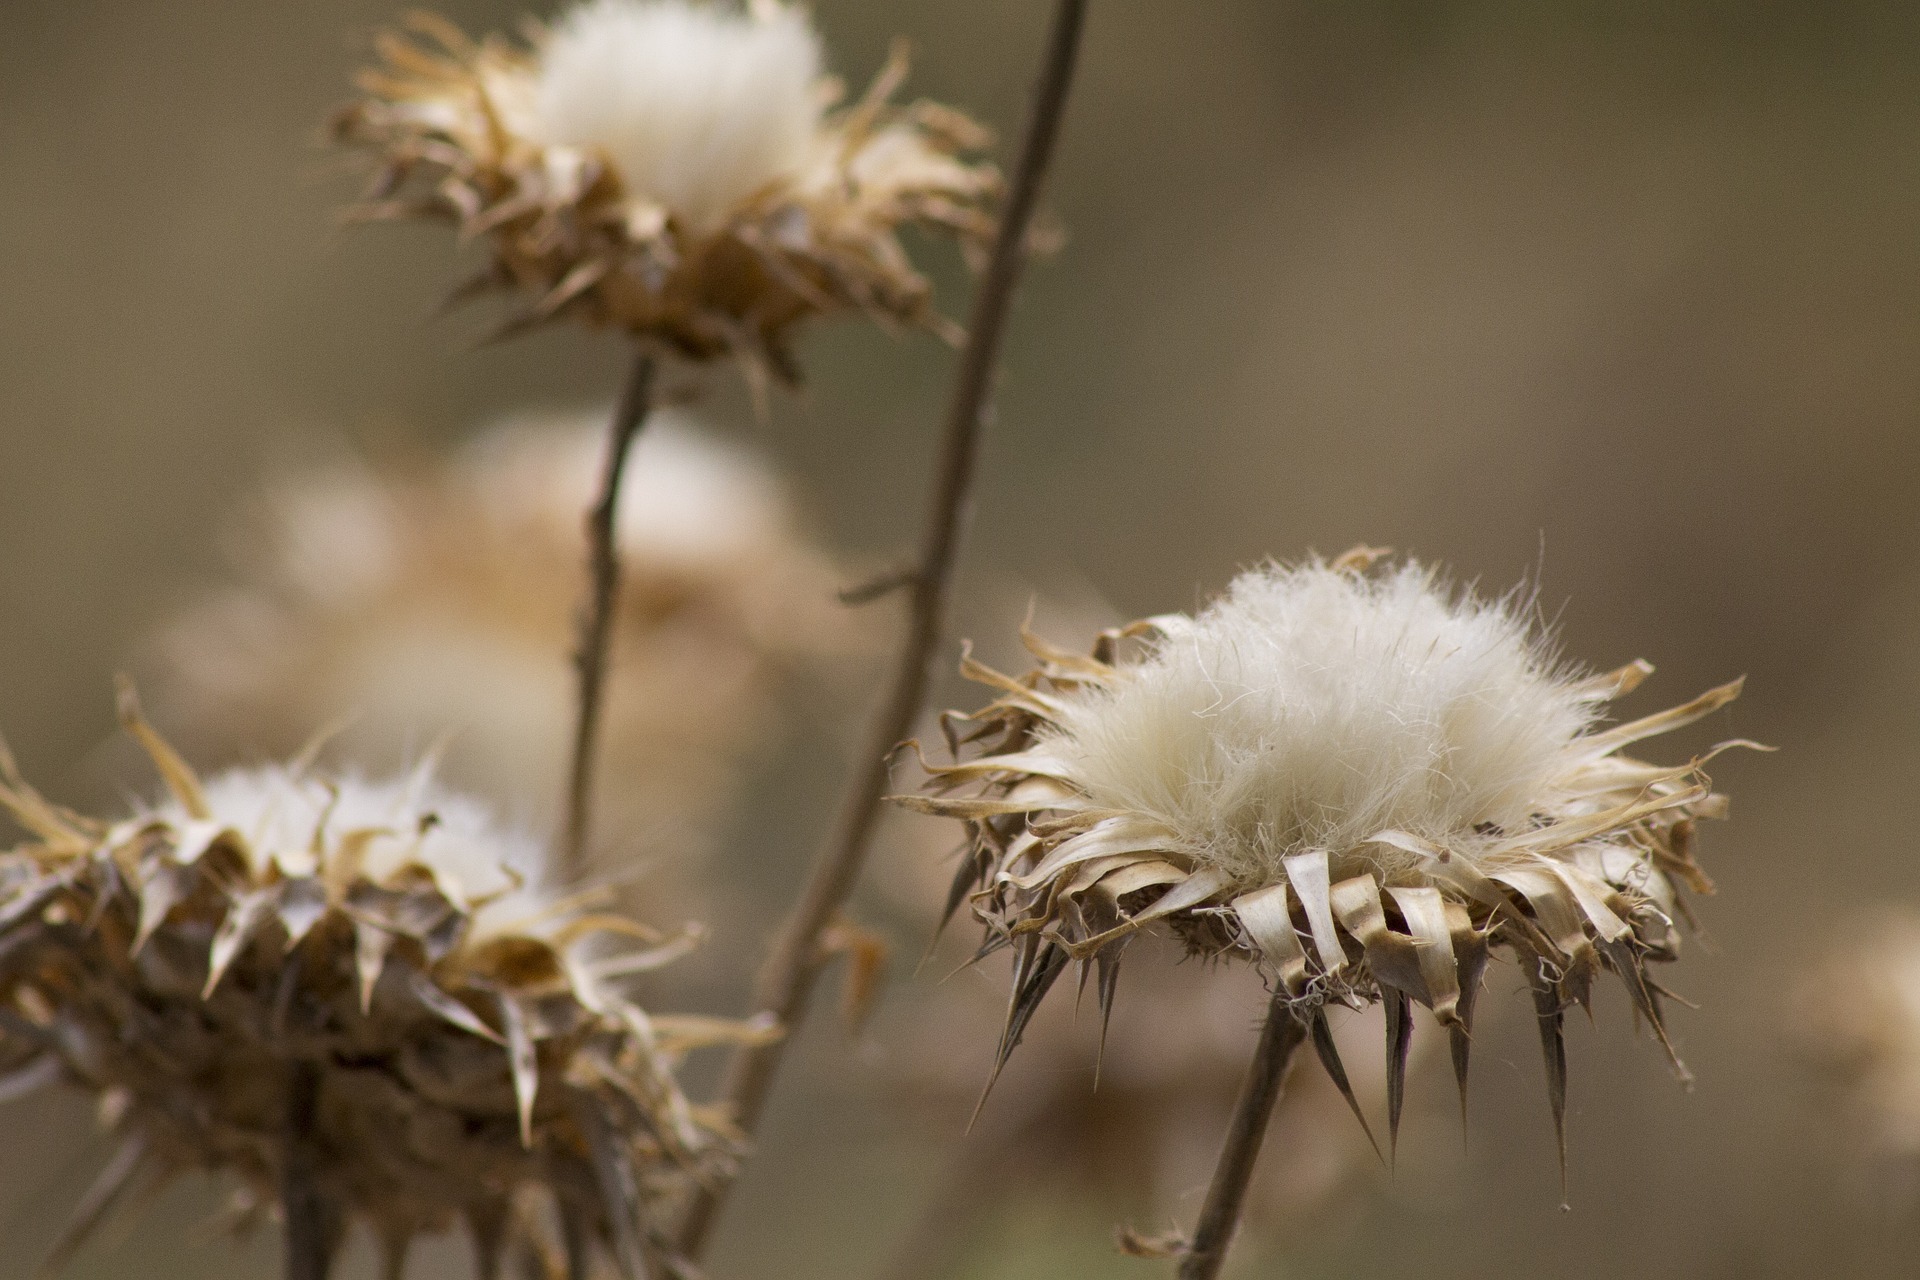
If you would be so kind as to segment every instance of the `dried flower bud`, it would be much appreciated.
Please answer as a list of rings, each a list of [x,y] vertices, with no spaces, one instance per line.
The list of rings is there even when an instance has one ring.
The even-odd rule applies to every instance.
[[[1598,727],[1603,705],[1644,679],[1646,663],[1587,678],[1556,663],[1513,601],[1486,602],[1447,590],[1418,563],[1368,577],[1376,553],[1364,548],[1336,561],[1254,569],[1199,616],[1167,615],[1104,634],[1089,658],[1027,639],[1041,667],[1016,680],[968,663],[967,674],[1000,690],[999,700],[961,722],[978,753],[954,765],[929,765],[931,796],[904,798],[914,808],[967,820],[974,841],[949,907],[968,899],[988,932],[982,953],[1014,947],[1016,988],[999,1055],[1003,1064],[1039,1001],[1071,960],[1098,969],[1102,1004],[1110,1004],[1122,948],[1140,929],[1163,921],[1197,954],[1254,960],[1309,1028],[1325,1065],[1340,1070],[1322,1012],[1328,1002],[1385,1004],[1390,1126],[1397,1129],[1413,1003],[1426,1005],[1449,1031],[1463,1098],[1473,1008],[1490,948],[1509,951],[1533,986],[1557,1131],[1566,1101],[1561,1021],[1568,1005],[1586,1003],[1597,970],[1614,971],[1664,1044],[1660,991],[1645,966],[1676,955],[1677,882],[1704,893],[1710,886],[1692,859],[1695,819],[1724,812],[1699,765],[1656,766],[1619,755],[1625,746],[1696,720],[1735,698],[1737,681],[1681,707],[1613,728]]]
[[[646,1233],[690,1180],[729,1156],[724,1127],[691,1108],[674,1079],[677,1060],[689,1048],[756,1034],[740,1024],[647,1015],[623,993],[623,980],[682,955],[696,934],[666,937],[543,886],[540,846],[500,830],[475,802],[443,792],[424,772],[387,783],[318,774],[303,763],[239,770],[201,781],[141,718],[127,693],[122,718],[158,765],[169,795],[117,822],[94,821],[47,802],[0,756],[0,803],[31,837],[0,857],[0,1067],[11,1080],[62,1080],[95,1093],[122,1146],[59,1252],[75,1246],[121,1186],[196,1169],[234,1176],[242,1222],[274,1204],[288,1169],[294,1095],[311,1099],[307,1177],[338,1223],[365,1222],[396,1260],[415,1236],[466,1223],[484,1254],[497,1249],[516,1195],[544,1194],[583,1250],[597,1242],[624,1262],[654,1248]],[[593,937],[639,941],[639,948],[593,947]]]
[[[384,68],[362,76],[364,96],[335,120],[339,139],[372,150],[381,166],[359,218],[443,218],[492,247],[493,267],[475,286],[518,287],[534,299],[512,329],[570,314],[593,326],[620,328],[698,361],[730,355],[791,382],[799,376],[789,348],[792,328],[807,317],[859,308],[883,321],[938,325],[925,283],[896,238],[904,224],[944,230],[975,246],[990,234],[995,171],[961,157],[986,145],[985,132],[957,112],[928,103],[894,109],[887,102],[907,71],[898,51],[861,101],[828,111],[839,87],[822,76],[820,44],[801,9],[769,0],[743,11],[686,0],[586,0],[522,46],[495,37],[475,44],[441,19],[416,16],[407,35],[383,39]]]

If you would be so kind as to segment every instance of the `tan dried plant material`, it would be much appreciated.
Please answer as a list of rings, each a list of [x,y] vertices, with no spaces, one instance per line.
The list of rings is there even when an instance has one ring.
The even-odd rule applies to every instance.
[[[795,326],[812,317],[857,310],[888,324],[943,326],[898,234],[906,225],[951,234],[975,249],[990,237],[997,171],[966,157],[989,144],[985,131],[959,112],[933,103],[890,104],[908,69],[900,46],[861,99],[835,109],[841,87],[823,74],[819,41],[800,7],[760,0],[745,9],[677,0],[586,0],[546,26],[529,25],[523,42],[492,35],[475,42],[441,18],[418,13],[380,41],[382,65],[361,75],[362,98],[340,111],[333,128],[339,141],[371,152],[379,170],[355,218],[443,220],[488,248],[491,264],[466,292],[516,288],[531,299],[512,330],[564,317],[632,334],[693,360],[738,357],[752,374],[798,381],[791,345]]]
[[[412,1239],[466,1225],[486,1276],[495,1273],[516,1202],[543,1199],[582,1265],[598,1252],[635,1280],[662,1254],[655,1229],[693,1181],[733,1158],[725,1124],[689,1104],[674,1077],[683,1053],[760,1034],[762,1029],[710,1018],[650,1015],[627,995],[628,981],[685,953],[696,934],[664,935],[540,884],[541,846],[502,831],[476,802],[440,789],[424,771],[389,781],[323,774],[305,760],[201,778],[148,726],[123,688],[122,718],[165,780],[166,796],[115,822],[78,815],[45,800],[0,756],[0,804],[29,837],[0,859],[0,1093],[57,1081],[91,1092],[120,1146],[51,1261],[62,1262],[124,1190],[200,1170],[232,1178],[236,1226],[263,1218],[277,1202],[294,1148],[337,1230],[364,1223],[399,1274]],[[311,1099],[309,1131],[292,1132],[295,1097]]]
[[[949,719],[956,764],[927,764],[929,794],[901,799],[913,808],[966,821],[971,845],[947,908],[969,903],[986,930],[981,954],[1012,949],[1014,988],[997,1058],[1003,1066],[1047,992],[1071,965],[1095,981],[1102,1011],[1111,1010],[1123,951],[1142,930],[1163,925],[1199,956],[1250,960],[1287,999],[1335,1081],[1345,1075],[1324,1014],[1329,1004],[1384,1005],[1389,1135],[1398,1132],[1415,1003],[1446,1028],[1464,1102],[1474,1009],[1490,953],[1510,955],[1532,988],[1564,1171],[1565,1058],[1561,1022],[1602,970],[1614,973],[1669,1054],[1660,987],[1647,966],[1678,956],[1679,889],[1711,890],[1693,857],[1697,820],[1725,812],[1698,760],[1663,766],[1624,756],[1623,748],[1698,720],[1737,697],[1738,680],[1644,719],[1602,728],[1604,704],[1637,686],[1652,669],[1641,661],[1604,675],[1584,675],[1555,659],[1516,598],[1488,602],[1449,588],[1417,562],[1372,572],[1382,553],[1363,548],[1339,559],[1251,570],[1198,616],[1166,615],[1103,633],[1087,657],[1024,637],[1040,665],[1017,679],[966,661],[964,672],[999,693],[982,711]]]
[[[198,759],[275,758],[297,751],[314,724],[342,722],[341,748],[382,768],[413,757],[445,732],[442,777],[500,801],[516,819],[551,825],[563,788],[573,686],[568,661],[581,581],[579,521],[596,484],[604,431],[592,414],[526,414],[483,433],[450,458],[407,469],[343,465],[298,475],[264,492],[233,537],[238,582],[187,608],[157,632],[148,660],[157,709]],[[785,713],[822,700],[847,680],[875,639],[874,619],[835,602],[842,571],[807,537],[786,485],[758,453],[705,433],[680,412],[661,410],[640,440],[616,524],[624,571],[613,645],[597,828],[629,868],[635,858],[697,859],[754,755],[778,733]]]

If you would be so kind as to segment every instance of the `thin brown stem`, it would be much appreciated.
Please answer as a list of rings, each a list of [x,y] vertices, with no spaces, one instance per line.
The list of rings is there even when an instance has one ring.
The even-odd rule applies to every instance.
[[[889,760],[894,747],[910,733],[924,701],[931,662],[943,639],[950,592],[1010,304],[1024,267],[1033,215],[1056,146],[1089,0],[1058,0],[1030,115],[986,269],[974,299],[940,451],[939,468],[911,586],[909,625],[885,699],[866,740],[836,820],[796,906],[759,975],[753,997],[755,1010],[772,1014],[787,1034],[769,1043],[738,1050],[729,1065],[721,1094],[739,1128],[749,1135],[755,1130],[783,1056],[804,1021],[815,985],[825,965],[820,938],[841,910],[857,881],[889,782]],[[698,1260],[731,1183],[721,1180],[701,1190],[683,1220],[679,1243],[687,1258]]]
[[[1292,1060],[1307,1035],[1307,1024],[1295,1016],[1278,993],[1271,1003],[1196,1229],[1178,1268],[1178,1280],[1211,1280],[1218,1274],[1240,1220],[1245,1198],[1272,1112],[1280,1099]]]
[[[311,1062],[294,1062],[289,1073],[281,1192],[285,1253],[284,1280],[327,1280],[340,1237],[340,1216],[320,1188],[317,1178],[319,1156],[315,1136],[319,1105],[319,1072]]]
[[[594,775],[609,649],[620,578],[616,528],[619,498],[627,458],[650,410],[656,362],[651,354],[643,350],[636,354],[609,430],[600,494],[587,516],[589,595],[580,619],[575,663],[578,676],[577,714],[567,786],[561,853],[564,872],[577,877],[584,871],[588,844]]]

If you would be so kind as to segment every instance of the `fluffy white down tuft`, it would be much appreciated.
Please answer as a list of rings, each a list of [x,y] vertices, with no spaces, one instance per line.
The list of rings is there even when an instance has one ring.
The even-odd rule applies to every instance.
[[[324,779],[275,764],[228,770],[205,781],[203,788],[212,822],[245,838],[260,873],[273,861],[289,871],[323,871],[347,832],[379,831],[366,848],[361,874],[378,884],[408,865],[425,866],[452,900],[469,905],[485,899],[481,922],[522,925],[548,902],[545,846],[531,835],[502,827],[484,803],[438,785],[424,766],[410,775],[374,781],[353,773]],[[177,799],[167,799],[148,813],[182,830],[198,826]]]
[[[588,0],[556,21],[543,51],[528,127],[537,142],[599,151],[611,162],[631,199],[656,202],[692,231],[712,230],[742,201],[770,183],[798,172],[805,163],[822,108],[815,87],[823,69],[820,44],[803,11],[784,5],[756,5],[751,13],[683,0]]]
[[[1470,856],[1493,828],[1511,832],[1578,801],[1562,792],[1570,752],[1598,715],[1595,700],[1560,669],[1517,605],[1454,592],[1415,562],[1373,578],[1314,562],[1250,570],[1180,633],[1166,640],[1110,688],[1070,697],[1056,725],[1042,732],[1037,750],[1067,758],[1073,779],[1097,806],[1145,814],[1163,823],[1183,851],[1247,884],[1276,879],[1283,856],[1313,848],[1328,850],[1337,871],[1394,873],[1402,861],[1394,849],[1365,843],[1383,829],[1403,829]]]

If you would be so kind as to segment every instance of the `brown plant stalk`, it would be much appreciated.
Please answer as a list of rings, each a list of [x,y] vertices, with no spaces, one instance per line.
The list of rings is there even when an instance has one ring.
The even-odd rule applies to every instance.
[[[1178,1269],[1178,1280],[1212,1280],[1218,1274],[1241,1218],[1244,1201],[1270,1119],[1280,1099],[1293,1058],[1307,1036],[1307,1025],[1288,1008],[1284,990],[1276,990],[1191,1242],[1184,1251]]]
[[[339,1216],[316,1183],[315,1176],[320,1157],[313,1144],[319,1101],[319,1075],[310,1063],[293,1063],[287,1084],[286,1149],[281,1197],[284,1216],[285,1280],[328,1280],[340,1236]]]
[[[857,771],[800,899],[757,978],[753,1009],[771,1014],[786,1032],[781,1038],[734,1054],[721,1089],[723,1100],[743,1134],[754,1132],[787,1047],[804,1020],[813,990],[827,960],[821,942],[856,884],[888,785],[890,753],[910,733],[924,701],[931,662],[943,637],[952,581],[1010,304],[1024,267],[1033,217],[1057,141],[1089,0],[1058,0],[1022,146],[981,283],[975,296],[942,443],[936,483],[910,588],[910,623],[887,694],[858,758]],[[731,1184],[722,1180],[701,1190],[683,1220],[678,1246],[687,1258],[698,1260]]]
[[[644,349],[635,355],[610,427],[600,495],[587,517],[589,596],[580,620],[579,645],[574,659],[578,676],[577,714],[568,778],[561,852],[563,874],[577,877],[584,872],[588,846],[592,793],[608,655],[620,577],[616,527],[619,496],[627,459],[650,410],[656,359]]]

